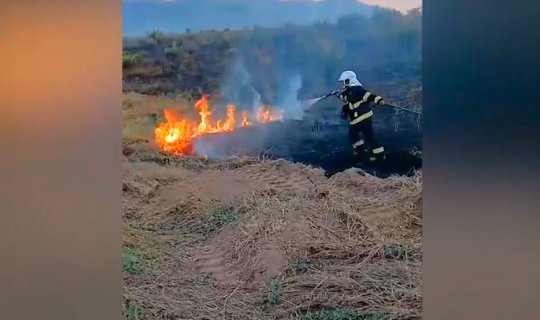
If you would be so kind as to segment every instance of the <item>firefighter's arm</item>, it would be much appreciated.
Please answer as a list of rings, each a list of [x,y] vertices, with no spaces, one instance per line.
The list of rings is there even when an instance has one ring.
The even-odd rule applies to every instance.
[[[340,115],[342,119],[347,119],[348,115],[348,111],[349,107],[348,106],[348,100],[346,95],[345,90],[340,90],[339,94],[337,94],[337,97],[341,100],[342,104],[342,109]]]
[[[384,100],[381,96],[376,95],[368,91],[366,91],[363,97],[363,99],[367,101],[372,102],[379,105],[384,105],[386,104]]]
[[[347,103],[347,98],[345,92],[342,90],[335,90],[337,91],[335,95],[340,99],[342,103],[346,105],[348,102]]]

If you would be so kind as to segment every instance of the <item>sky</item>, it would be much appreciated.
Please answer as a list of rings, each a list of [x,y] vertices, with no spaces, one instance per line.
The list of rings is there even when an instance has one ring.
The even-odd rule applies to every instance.
[[[422,0],[357,0],[360,2],[371,5],[375,5],[383,7],[396,9],[402,12],[405,12],[411,9],[417,8],[422,6]],[[279,0],[282,1],[295,1],[293,0]],[[323,0],[311,0],[314,1],[325,1]],[[165,1],[175,1],[173,0],[162,0]]]
[[[408,10],[416,8],[422,6],[422,0],[362,0],[359,2],[362,2],[371,5],[377,5],[383,7],[391,8],[396,9],[400,11],[405,12]]]
[[[143,35],[154,29],[159,29],[169,33],[189,28],[193,30],[208,29],[208,28],[221,29],[227,26],[234,28],[239,28],[248,25],[274,26],[294,22],[302,24],[310,23],[316,20],[325,20],[334,21],[338,16],[350,13],[366,13],[370,10],[368,6],[373,5],[397,10],[405,13],[411,9],[422,6],[422,0],[302,0],[269,0],[261,1],[261,7],[257,6],[257,0],[213,0],[200,5],[199,0],[123,0],[124,4],[123,13],[123,34],[127,36]],[[214,1],[227,10],[222,17],[219,10],[212,11],[212,18],[207,21],[203,21],[187,11],[191,12],[202,6],[206,10],[212,10]],[[294,10],[287,10],[285,5],[277,5],[274,9],[272,4],[286,1],[302,1],[307,9],[296,6]],[[249,18],[234,13],[235,6],[227,5],[238,1],[245,12],[253,12]],[[308,1],[328,1],[331,5],[322,10],[320,6],[310,6]],[[177,3],[181,6],[175,6],[170,10],[165,6],[160,5],[156,6],[151,4],[160,2],[165,3]],[[185,1],[194,6],[187,9],[179,4]],[[272,18],[272,10],[279,15],[276,19]],[[126,4],[140,2],[142,4],[131,6]],[[354,1],[357,1],[358,5],[354,5]]]
[[[377,5],[383,7],[392,8],[404,12],[411,9],[420,7],[422,4],[422,0],[358,0],[361,2],[371,5]],[[179,0],[160,0],[166,2],[173,2]],[[323,0],[311,0],[314,1],[325,1]],[[282,1],[288,1],[286,0],[279,0]],[[123,0],[128,1],[130,0]],[[290,1],[292,0],[287,0]]]

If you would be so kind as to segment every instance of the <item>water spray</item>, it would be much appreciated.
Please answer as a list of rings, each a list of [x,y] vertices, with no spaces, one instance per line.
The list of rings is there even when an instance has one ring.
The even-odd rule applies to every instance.
[[[313,105],[321,100],[325,99],[329,97],[337,95],[342,90],[335,90],[317,98],[310,99],[308,100],[304,100],[303,103],[305,109],[309,108]]]
[[[337,95],[342,90],[335,90],[333,91],[328,93],[320,97],[302,101],[306,109],[310,107],[321,100],[325,99],[329,97]],[[396,109],[401,110],[420,115],[422,115],[422,112],[402,107],[391,104],[385,103],[385,105]]]

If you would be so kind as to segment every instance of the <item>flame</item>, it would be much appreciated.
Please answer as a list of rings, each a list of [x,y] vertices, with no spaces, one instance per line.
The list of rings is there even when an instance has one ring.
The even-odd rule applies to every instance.
[[[262,106],[258,108],[257,113],[257,119],[258,121],[263,123],[282,119],[282,111],[276,112],[264,106]]]
[[[223,130],[227,131],[234,130],[236,122],[235,115],[235,106],[231,104],[230,103],[227,107],[227,117],[226,121],[223,126]]]
[[[242,125],[240,126],[244,127],[247,127],[252,125],[253,124],[249,121],[246,111],[244,111],[246,110],[242,111]]]
[[[259,108],[257,116],[258,116],[258,120],[262,122],[267,122],[271,117],[270,110],[263,108],[265,107],[260,107],[262,108]]]
[[[192,145],[194,139],[203,135],[222,132],[233,131],[239,127],[247,127],[252,126],[254,122],[261,123],[274,121],[282,119],[282,114],[263,106],[259,107],[256,112],[254,121],[250,119],[246,109],[241,112],[241,121],[237,121],[236,105],[230,104],[227,105],[227,109],[226,118],[213,121],[208,98],[204,96],[193,105],[198,112],[199,118],[198,122],[181,116],[175,109],[164,109],[164,115],[165,121],[155,128],[154,133],[156,143],[163,152],[181,155],[194,153]]]
[[[206,96],[203,96],[202,98],[195,103],[195,108],[199,110],[199,114],[201,120],[198,126],[198,132],[199,134],[203,134],[208,131],[209,126],[208,122],[208,118],[211,116],[211,112],[208,111],[209,105],[208,100]]]

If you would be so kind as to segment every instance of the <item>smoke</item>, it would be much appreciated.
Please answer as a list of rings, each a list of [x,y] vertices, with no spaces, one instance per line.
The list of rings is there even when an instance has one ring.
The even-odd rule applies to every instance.
[[[270,102],[266,107],[270,107],[273,111],[281,112],[283,121],[282,125],[277,127],[269,123],[257,125],[251,128],[239,128],[233,133],[227,133],[203,136],[194,141],[195,152],[199,155],[214,159],[226,159],[238,154],[255,154],[264,150],[268,140],[284,134],[283,130],[287,128],[287,120],[302,120],[304,116],[304,103],[298,99],[298,94],[302,87],[302,75],[297,71],[289,72],[280,77],[275,97],[265,97],[255,88],[252,77],[243,63],[240,59],[230,67],[224,81],[221,86],[221,95],[225,104],[230,103],[236,105],[239,111],[247,111],[251,119],[255,121],[258,110],[262,105],[263,99]],[[288,153],[285,144],[280,152],[284,154]]]
[[[226,103],[231,103],[237,106],[242,110],[249,110],[252,116],[256,115],[259,107],[261,107],[263,100],[261,93],[255,88],[253,79],[243,62],[239,60],[231,66],[221,87],[221,94]],[[272,108],[281,111],[283,115],[283,120],[302,120],[304,116],[305,103],[298,99],[298,95],[303,86],[302,75],[297,71],[293,71],[278,78],[278,85],[276,97],[265,97],[265,100],[270,102]],[[262,83],[265,79],[257,79]]]
[[[197,155],[208,158],[218,160],[225,160],[231,157],[228,153],[219,148],[216,148],[216,144],[213,140],[209,139],[205,139],[204,136],[198,138],[194,140],[193,145],[195,151]]]
[[[236,106],[238,115],[245,111],[252,122],[256,121],[257,110],[261,106],[262,100],[262,96],[253,84],[251,76],[244,64],[242,60],[238,60],[230,66],[221,85],[220,92],[224,104],[232,104]],[[258,130],[253,133],[244,133],[236,135],[231,133],[224,133],[207,135],[197,138],[193,143],[194,150],[197,155],[219,160],[227,159],[238,153],[245,154],[246,137],[251,147],[257,149],[258,144],[263,146],[266,134],[264,130]],[[236,131],[244,131],[247,129],[237,128]],[[236,119],[237,123],[241,119]]]
[[[289,128],[296,121],[305,119],[306,111],[310,105],[318,101],[318,98],[305,101],[299,100],[299,95],[304,85],[304,76],[287,57],[275,53],[272,58],[276,63],[276,67],[272,70],[266,70],[252,61],[253,57],[245,53],[250,52],[246,47],[243,56],[230,65],[220,87],[220,91],[223,103],[236,105],[239,114],[243,111],[247,112],[250,119],[255,123],[259,112],[259,108],[263,106],[272,109],[273,114],[281,114],[282,118],[280,123],[255,124],[251,129],[239,128],[234,132],[204,136],[194,141],[194,148],[197,154],[214,159],[225,159],[238,154],[253,154],[266,149],[270,141],[275,141],[276,137],[280,136],[286,139]],[[280,154],[284,155],[289,154],[288,145],[283,143],[279,148]],[[276,148],[275,143],[271,149]]]
[[[234,104],[242,110],[250,110],[253,115],[256,110],[261,104],[262,98],[260,93],[256,90],[252,84],[252,78],[241,60],[239,60],[231,66],[225,78],[225,80],[221,87],[221,94],[225,102]]]
[[[225,160],[237,156],[257,156],[267,150],[268,142],[274,139],[282,141],[281,137],[285,134],[281,127],[277,128],[272,126],[283,124],[281,123],[273,124],[266,124],[262,126],[258,126],[246,128],[239,128],[235,131],[201,136],[196,139],[193,145],[197,155],[217,160]]]
[[[278,92],[278,96],[275,107],[283,110],[283,120],[302,120],[304,116],[304,108],[302,102],[298,100],[298,94],[302,86],[302,78],[301,74],[296,70],[288,80],[283,82]]]

